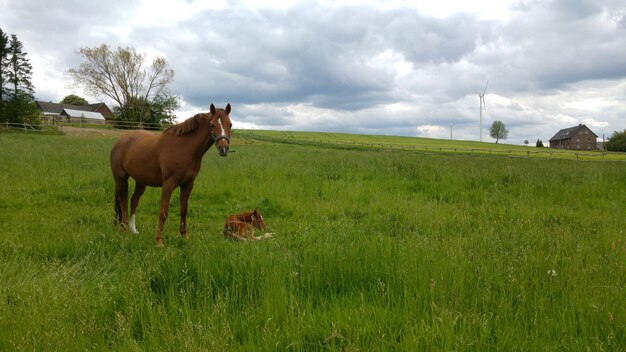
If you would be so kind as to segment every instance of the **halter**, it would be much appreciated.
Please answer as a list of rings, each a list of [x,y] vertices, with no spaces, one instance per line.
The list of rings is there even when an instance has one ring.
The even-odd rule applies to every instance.
[[[214,143],[216,144],[219,140],[224,139],[229,143],[230,143],[230,137],[225,135],[221,135],[216,137],[213,133],[213,131],[211,131],[211,138],[212,138]]]

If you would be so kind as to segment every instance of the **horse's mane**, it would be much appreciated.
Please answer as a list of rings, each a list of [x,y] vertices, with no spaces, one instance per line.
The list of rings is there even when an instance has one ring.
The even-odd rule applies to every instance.
[[[200,120],[207,114],[199,113],[191,117],[180,123],[171,126],[167,128],[164,132],[164,134],[174,135],[179,136],[195,131],[200,125]]]

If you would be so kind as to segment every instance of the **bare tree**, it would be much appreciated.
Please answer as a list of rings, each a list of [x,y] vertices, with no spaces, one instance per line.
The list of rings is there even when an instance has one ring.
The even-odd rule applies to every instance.
[[[123,119],[142,122],[150,115],[149,108],[146,104],[134,104],[138,101],[144,101],[150,103],[158,99],[170,97],[167,85],[173,81],[174,73],[163,56],[155,58],[149,68],[145,67],[146,56],[129,47],[123,48],[119,47],[114,52],[107,44],[102,44],[98,47],[91,48],[83,47],[78,51],[84,60],[77,69],[71,69],[66,72],[75,84],[85,87],[87,92],[96,96],[103,95],[110,98],[118,104]]]

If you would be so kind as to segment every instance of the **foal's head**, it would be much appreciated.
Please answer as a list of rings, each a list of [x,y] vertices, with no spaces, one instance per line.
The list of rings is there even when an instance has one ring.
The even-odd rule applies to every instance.
[[[252,221],[253,219],[253,226],[259,229],[266,229],[267,227],[265,223],[264,224],[264,220],[258,209],[254,209],[253,214]]]
[[[211,136],[218,150],[220,156],[227,156],[231,135],[232,123],[229,116],[231,109],[230,103],[223,109],[216,109],[212,103],[210,107],[211,117],[210,127],[211,129]]]

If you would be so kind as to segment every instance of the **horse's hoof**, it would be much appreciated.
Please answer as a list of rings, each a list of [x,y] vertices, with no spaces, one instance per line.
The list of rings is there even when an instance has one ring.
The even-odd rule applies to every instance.
[[[164,243],[163,243],[162,239],[158,239],[156,245],[158,248],[162,248],[164,247]]]

